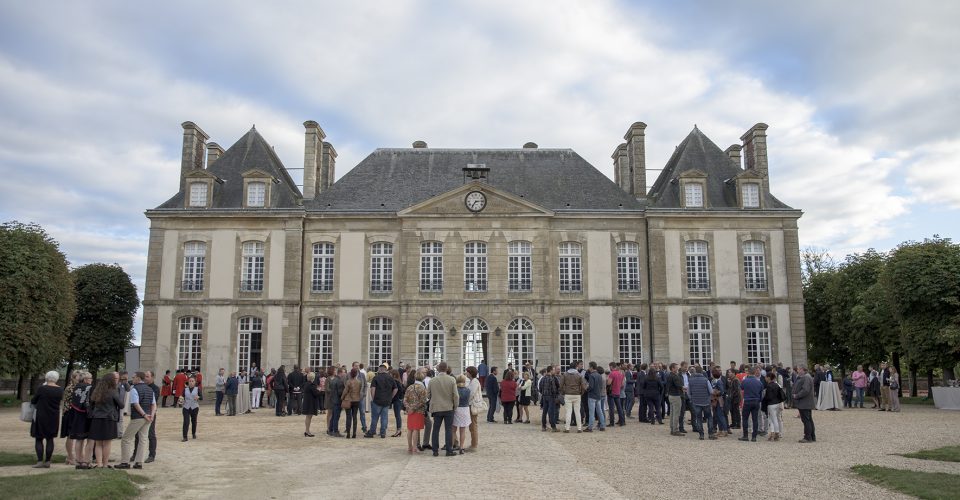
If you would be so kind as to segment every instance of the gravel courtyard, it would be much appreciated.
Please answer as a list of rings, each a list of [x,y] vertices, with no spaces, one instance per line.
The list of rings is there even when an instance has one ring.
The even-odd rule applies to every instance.
[[[162,408],[158,420],[159,447],[157,461],[136,472],[153,478],[144,492],[144,498],[368,498],[483,497],[541,498],[551,496],[582,498],[665,498],[692,497],[733,498],[766,494],[789,498],[891,498],[899,495],[855,479],[848,467],[860,463],[960,474],[960,463],[945,463],[904,458],[894,454],[960,443],[960,412],[939,411],[931,407],[905,406],[903,413],[894,414],[865,409],[814,413],[819,443],[798,444],[803,430],[794,410],[786,410],[784,439],[778,442],[743,443],[733,436],[717,441],[700,441],[692,434],[682,438],[668,435],[668,426],[651,426],[632,421],[625,427],[592,434],[541,433],[537,423],[508,425],[481,423],[480,451],[453,458],[406,454],[406,438],[334,439],[322,433],[324,415],[315,417],[314,438],[303,437],[303,417],[276,418],[271,409],[234,417],[214,417],[211,405],[202,406],[197,441],[180,442],[180,410]],[[27,425],[18,420],[18,411],[0,411],[0,450],[33,452]],[[26,467],[4,467],[0,475],[42,473]],[[772,478],[779,478],[773,491],[766,483]],[[63,440],[57,440],[57,453],[63,453]],[[116,441],[114,456],[120,451]]]

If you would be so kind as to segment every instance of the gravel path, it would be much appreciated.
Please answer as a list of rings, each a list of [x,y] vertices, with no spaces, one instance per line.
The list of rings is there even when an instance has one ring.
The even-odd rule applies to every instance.
[[[559,495],[568,498],[666,498],[689,497],[733,498],[762,495],[790,498],[834,497],[845,498],[899,498],[896,494],[858,480],[848,469],[858,463],[960,474],[960,464],[910,459],[896,454],[960,443],[960,412],[939,411],[931,407],[906,406],[902,414],[863,410],[814,413],[819,443],[798,444],[802,429],[794,411],[786,410],[784,440],[776,442],[743,443],[733,436],[717,441],[700,441],[692,434],[682,438],[668,436],[668,426],[651,426],[631,421],[627,426],[602,433],[541,433],[538,424],[481,424],[481,451],[456,457],[408,456],[405,437],[348,440],[327,438],[322,432],[323,416],[315,417],[314,438],[303,437],[302,417],[276,418],[271,409],[236,417],[214,417],[210,405],[201,409],[198,441],[179,442],[179,409],[160,410],[158,460],[141,471],[152,479],[144,493],[144,498],[340,498],[494,497],[537,498]],[[0,410],[0,450],[33,452],[27,424],[18,421],[18,411]],[[38,473],[27,467],[0,467],[0,475]],[[769,478],[778,478],[774,486],[768,485]],[[62,439],[56,452],[62,453]]]

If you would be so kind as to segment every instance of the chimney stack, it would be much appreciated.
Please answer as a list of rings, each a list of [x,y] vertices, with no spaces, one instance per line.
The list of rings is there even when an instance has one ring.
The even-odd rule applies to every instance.
[[[742,169],[741,154],[742,146],[737,144],[733,144],[726,149],[725,152],[731,160],[737,167]]]
[[[206,168],[208,169],[223,155],[224,151],[216,142],[211,142],[207,144],[207,157]]]
[[[312,200],[321,190],[320,182],[321,173],[320,169],[321,163],[321,145],[324,138],[325,134],[316,121],[309,120],[304,122],[305,132],[305,146],[304,163],[303,186],[303,198],[306,200]]]
[[[768,125],[763,123],[757,123],[740,138],[743,144],[743,152],[745,156],[745,170],[755,170],[765,178],[768,176],[768,161],[767,156],[766,133]]]
[[[415,149],[423,149],[428,147],[427,143],[426,142],[421,140],[417,140],[412,143],[412,147]]]
[[[334,184],[335,178],[335,165],[337,154],[331,143],[327,142],[322,142],[322,165],[320,183],[320,187],[317,192],[330,187]]]
[[[532,142],[528,142],[523,145],[523,149],[538,149],[538,145],[536,143]]]
[[[611,157],[614,161],[615,180],[619,187],[628,193],[632,193],[632,179],[630,173],[629,159],[627,149],[627,143],[623,143],[618,145]]]
[[[203,169],[204,159],[205,142],[210,137],[193,122],[187,121],[182,123],[183,133],[180,185],[181,191],[185,189],[185,176],[196,169]]]
[[[646,124],[642,122],[635,122],[626,133],[624,138],[627,142],[627,149],[629,160],[629,166],[631,182],[632,187],[630,192],[637,198],[646,197],[646,191],[645,146],[645,132]]]

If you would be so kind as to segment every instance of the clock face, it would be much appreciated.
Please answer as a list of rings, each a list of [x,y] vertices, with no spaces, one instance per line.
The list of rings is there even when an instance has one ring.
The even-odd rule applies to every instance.
[[[486,204],[486,197],[483,192],[477,191],[472,191],[466,195],[465,200],[465,204],[469,211],[478,212],[484,209]]]

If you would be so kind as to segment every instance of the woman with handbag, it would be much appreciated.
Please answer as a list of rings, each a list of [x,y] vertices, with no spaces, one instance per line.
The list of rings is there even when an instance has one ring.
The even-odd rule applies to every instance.
[[[471,438],[470,442],[469,451],[475,451],[478,445],[479,436],[478,435],[478,416],[483,413],[487,412],[486,401],[483,396],[481,383],[478,374],[478,369],[473,366],[468,366],[466,370],[466,375],[468,379],[467,387],[470,392],[470,407],[471,423],[469,429]]]
[[[39,387],[36,391],[30,402],[34,409],[34,413],[31,425],[31,435],[35,440],[35,449],[38,460],[34,468],[49,468],[54,448],[54,440],[57,436],[60,417],[60,409],[63,396],[63,389],[58,386],[59,373],[55,371],[48,371],[45,376],[45,384]]]
[[[900,412],[901,408],[899,399],[900,379],[898,371],[894,366],[890,366],[889,371],[889,387],[890,411],[896,412]]]
[[[89,440],[93,442],[94,450],[97,463],[87,468],[111,468],[108,464],[111,448],[111,441],[119,437],[118,428],[118,422],[121,418],[121,410],[124,405],[118,390],[118,377],[116,373],[111,372],[104,375],[93,391],[90,397],[91,406],[90,413],[90,423]]]
[[[88,405],[92,387],[92,375],[86,371],[82,371],[80,381],[72,391],[70,404],[73,411],[73,419],[70,425],[69,437],[73,441],[74,449],[74,456],[77,469],[89,469],[89,457],[93,451],[93,442],[87,443],[90,424],[88,417]]]
[[[406,389],[404,393],[403,402],[407,414],[408,444],[408,454],[419,453],[420,434],[425,425],[424,419],[427,406],[427,391],[423,381],[425,377],[423,371],[417,371],[415,375],[408,375],[408,380],[411,376],[415,379]]]
[[[70,437],[70,429],[74,416],[73,411],[70,405],[71,396],[74,388],[81,380],[82,370],[74,370],[71,374],[70,381],[63,392],[62,405],[61,409],[60,438],[66,438],[65,446],[67,451],[66,465],[76,465],[76,458],[74,455],[74,450],[73,441]]]

